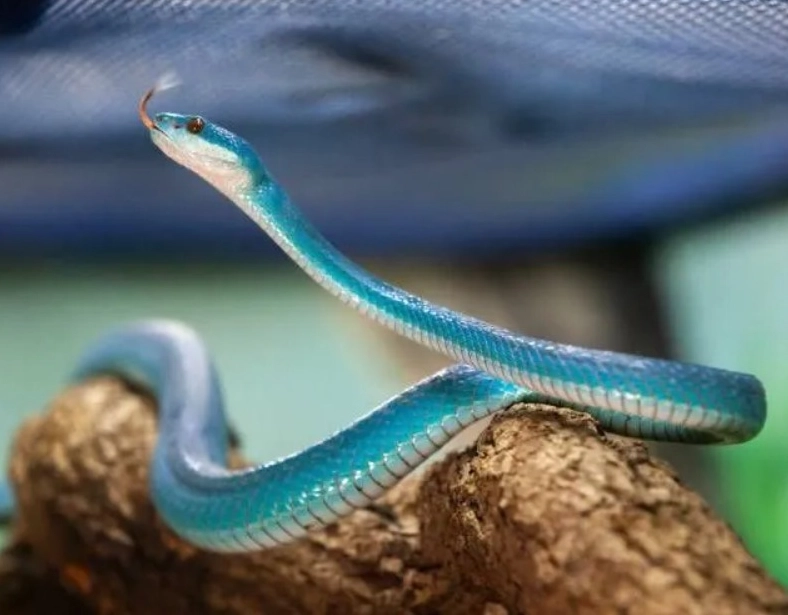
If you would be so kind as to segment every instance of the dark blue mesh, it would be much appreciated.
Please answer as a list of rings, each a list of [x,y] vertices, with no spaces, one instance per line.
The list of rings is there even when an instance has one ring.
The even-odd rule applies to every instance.
[[[83,246],[129,249],[143,237],[180,250],[199,239],[201,251],[225,244],[242,249],[263,245],[254,229],[209,190],[165,160],[147,142],[133,110],[138,96],[162,73],[175,70],[186,84],[155,102],[156,109],[199,112],[249,138],[312,217],[347,248],[447,245],[530,245],[631,231],[744,203],[753,204],[782,195],[788,183],[788,127],[783,116],[788,100],[788,2],[781,0],[59,0],[48,2],[18,1],[0,11],[0,246],[32,249]]]

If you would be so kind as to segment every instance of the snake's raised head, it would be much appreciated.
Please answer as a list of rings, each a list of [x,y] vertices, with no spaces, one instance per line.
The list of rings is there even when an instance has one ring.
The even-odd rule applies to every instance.
[[[179,164],[189,169],[226,194],[253,186],[264,172],[257,153],[247,142],[231,132],[196,115],[187,115],[172,113],[157,113],[152,118],[148,115],[146,107],[148,101],[156,90],[152,90],[145,94],[140,102],[139,111],[142,122],[149,130],[152,141],[162,152]]]

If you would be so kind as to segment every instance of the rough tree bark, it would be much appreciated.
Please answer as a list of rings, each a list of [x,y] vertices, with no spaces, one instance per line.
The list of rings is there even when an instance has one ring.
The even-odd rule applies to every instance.
[[[218,555],[198,551],[178,541],[158,519],[147,496],[147,468],[157,429],[153,402],[115,379],[98,379],[66,390],[43,415],[28,420],[15,439],[11,468],[20,508],[11,544],[0,557],[0,612],[11,615],[35,613],[138,613],[142,614],[257,613],[552,614],[556,613],[723,614],[788,613],[788,597],[749,554],[741,542],[698,496],[685,488],[667,466],[651,458],[642,444],[604,435],[589,418],[565,409],[540,406],[515,407],[494,420],[471,449],[450,456],[403,484],[381,502],[291,546],[249,555]],[[234,466],[244,462],[234,453]]]

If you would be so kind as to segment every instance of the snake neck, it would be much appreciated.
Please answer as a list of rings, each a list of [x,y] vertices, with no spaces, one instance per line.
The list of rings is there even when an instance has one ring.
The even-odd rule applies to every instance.
[[[253,188],[234,194],[233,201],[267,233],[294,262],[321,286],[363,315],[403,336],[444,355],[512,383],[527,387],[546,396],[556,397],[554,387],[547,387],[532,377],[538,363],[558,366],[558,362],[542,361],[547,355],[565,352],[568,347],[516,335],[502,328],[434,304],[379,279],[343,255],[310,223],[277,183],[266,174],[262,174]]]
[[[397,305],[412,305],[411,310],[418,304],[420,310],[430,304],[375,277],[345,256],[326,239],[291,201],[282,188],[264,171],[250,189],[236,192],[231,198],[299,267],[320,285],[334,296],[373,317]]]
[[[230,197],[252,220],[256,222],[297,265],[326,290],[367,317],[424,346],[510,382],[528,387],[547,396],[554,392],[529,376],[536,364],[559,365],[557,360],[551,363],[549,355],[563,356],[568,351],[578,356],[587,350],[513,334],[507,330],[434,304],[379,279],[343,255],[314,227],[291,201],[279,185],[264,170],[249,189],[236,192]]]
[[[739,414],[750,417],[754,426],[760,426],[765,409],[761,384],[751,376],[722,370],[583,348],[516,335],[499,327],[431,303],[381,280],[348,259],[324,238],[291,202],[276,182],[263,172],[253,187],[235,193],[231,198],[309,275],[325,289],[364,315],[405,337],[455,360],[469,365],[508,382],[522,386],[552,399],[609,409],[622,413],[619,418],[633,414],[655,417],[671,416],[676,412],[686,415],[723,417]]]

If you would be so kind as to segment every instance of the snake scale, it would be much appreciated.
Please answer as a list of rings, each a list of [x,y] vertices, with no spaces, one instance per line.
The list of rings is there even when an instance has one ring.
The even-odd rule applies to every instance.
[[[151,320],[133,323],[105,334],[85,351],[73,375],[74,382],[109,372],[143,384],[153,392],[160,406],[159,433],[149,476],[153,502],[166,523],[185,540],[204,549],[222,552],[249,551],[284,544],[372,502],[422,464],[453,437],[473,423],[518,402],[541,401],[575,408],[591,414],[606,431],[637,438],[700,443],[727,443],[748,440],[760,432],[767,414],[764,388],[755,376],[710,367],[583,348],[522,336],[428,302],[379,279],[344,256],[311,225],[266,168],[252,146],[237,135],[197,115],[158,113],[152,119],[146,109],[156,87],[140,99],[139,115],[154,144],[169,158],[190,170],[221,192],[259,226],[300,268],[332,295],[377,323],[458,362],[407,389],[328,438],[290,456],[240,471],[226,468],[228,431],[217,373],[201,339],[181,322]],[[7,484],[0,486],[0,505],[12,511],[13,495]]]

